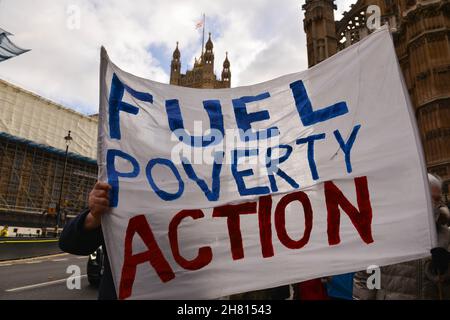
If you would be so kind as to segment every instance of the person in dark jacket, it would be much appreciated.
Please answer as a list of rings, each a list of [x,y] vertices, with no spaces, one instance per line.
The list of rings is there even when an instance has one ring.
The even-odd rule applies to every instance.
[[[379,289],[369,289],[367,284],[370,273],[363,271],[357,272],[354,277],[353,288],[353,296],[355,300],[409,300],[413,299],[420,300],[450,300],[450,263],[448,250],[450,249],[450,230],[448,227],[450,223],[450,214],[442,204],[442,181],[439,177],[432,174],[428,174],[432,204],[434,208],[433,212],[437,234],[438,246],[430,250],[431,255],[426,258],[380,267],[380,285]]]
[[[116,300],[117,298],[106,247],[104,241],[101,225],[101,216],[109,212],[109,195],[110,185],[98,181],[89,195],[89,208],[83,212],[65,226],[60,236],[59,243],[60,248],[65,252],[76,255],[88,255],[96,251],[98,247],[103,246],[104,252],[104,272],[100,284],[98,298],[100,300]]]

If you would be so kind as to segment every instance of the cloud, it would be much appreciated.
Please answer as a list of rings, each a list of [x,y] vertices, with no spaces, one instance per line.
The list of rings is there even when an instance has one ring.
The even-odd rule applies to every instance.
[[[106,47],[112,60],[123,69],[136,75],[167,83],[169,79],[169,63],[176,41],[180,41],[183,69],[193,64],[194,56],[199,56],[201,48],[201,34],[195,30],[195,23],[204,11],[207,15],[207,30],[212,32],[214,45],[216,74],[220,75],[227,50],[231,64],[233,86],[246,85],[260,82],[288,73],[300,71],[307,67],[306,47],[302,21],[303,17],[301,6],[304,1],[294,0],[246,0],[213,1],[207,0],[194,1],[180,0],[136,0],[132,1],[114,0],[42,0],[38,1],[22,0],[2,0],[0,4],[0,27],[15,34],[11,39],[20,47],[32,49],[28,54],[0,63],[0,78],[84,113],[91,114],[98,111],[98,81],[99,55],[101,44]],[[340,11],[347,10],[351,1],[337,1]],[[70,28],[76,20],[78,12],[80,28]]]
[[[356,0],[337,0],[336,2],[337,6],[337,10],[335,13],[335,19],[337,19],[337,20],[342,18],[342,13],[346,11],[349,11],[351,5],[356,3]]]

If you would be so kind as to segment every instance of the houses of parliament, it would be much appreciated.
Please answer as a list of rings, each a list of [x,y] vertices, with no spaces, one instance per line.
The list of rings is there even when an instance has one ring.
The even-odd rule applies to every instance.
[[[413,105],[424,149],[428,170],[442,178],[444,183],[443,189],[447,202],[450,201],[449,189],[450,179],[450,0],[357,0],[348,12],[344,12],[342,19],[335,21],[334,12],[337,8],[333,0],[304,0],[304,18],[303,25],[307,40],[308,65],[310,67],[326,59],[341,50],[359,41],[371,33],[366,24],[366,12],[369,5],[377,5],[381,10],[381,24],[388,24],[394,41],[397,55]],[[171,64],[170,84],[196,88],[229,88],[231,79],[230,63],[227,56],[223,64],[222,76],[219,81],[214,73],[214,60],[213,45],[210,34],[206,46],[199,59],[195,59],[194,67],[185,74],[181,73],[181,54],[177,44]]]
[[[357,0],[348,12],[344,12],[342,19],[336,21],[334,17],[334,11],[336,7],[333,0],[307,0],[302,7],[305,16],[303,24],[307,39],[308,63],[310,67],[326,59],[341,50],[359,41],[370,33],[366,25],[366,13],[368,5],[377,5],[381,10],[381,24],[388,24],[392,35],[398,59],[414,109],[426,158],[427,167],[429,171],[436,174],[442,178],[444,183],[443,189],[447,202],[450,201],[449,191],[450,175],[450,0]]]
[[[177,44],[176,48],[173,53],[171,64],[170,80],[170,84],[175,85],[194,88],[214,89],[225,88],[230,88],[231,74],[230,67],[230,63],[228,59],[228,53],[226,53],[226,57],[223,63],[223,69],[220,81],[214,73],[214,60],[213,43],[211,37],[211,33],[209,33],[209,38],[206,44],[204,53],[202,48],[202,52],[199,59],[195,58],[194,66],[192,70],[188,70],[185,75],[181,73],[181,54]]]

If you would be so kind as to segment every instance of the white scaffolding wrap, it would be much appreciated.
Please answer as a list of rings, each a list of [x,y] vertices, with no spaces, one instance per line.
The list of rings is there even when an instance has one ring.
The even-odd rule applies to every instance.
[[[98,121],[96,116],[87,116],[52,102],[32,93],[15,86],[5,81],[0,80],[0,131],[18,137],[27,139],[32,141],[50,146],[61,150],[65,150],[65,142],[64,138],[70,129],[73,140],[70,146],[70,151],[92,159],[96,159],[97,141],[97,127]]]

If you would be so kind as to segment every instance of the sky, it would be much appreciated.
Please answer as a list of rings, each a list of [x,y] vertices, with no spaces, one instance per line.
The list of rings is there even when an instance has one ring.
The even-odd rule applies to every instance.
[[[101,45],[105,46],[112,61],[121,68],[138,76],[165,83],[169,82],[171,57],[177,41],[181,52],[182,72],[193,65],[194,57],[201,54],[201,30],[196,30],[195,25],[206,13],[206,33],[211,32],[214,45],[216,75],[220,76],[226,51],[231,63],[231,87],[255,84],[289,73],[298,72],[307,68],[306,39],[303,29],[303,14],[301,7],[306,0],[196,0],[135,0],[131,1],[119,0],[0,0],[0,27],[15,35],[9,38],[19,47],[32,50],[24,54],[0,63],[0,78],[39,95],[85,114],[97,114],[100,51]],[[335,0],[338,7],[334,17],[339,20],[343,11],[347,11],[354,0]]]

